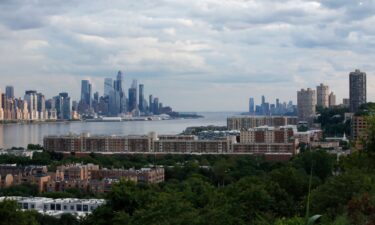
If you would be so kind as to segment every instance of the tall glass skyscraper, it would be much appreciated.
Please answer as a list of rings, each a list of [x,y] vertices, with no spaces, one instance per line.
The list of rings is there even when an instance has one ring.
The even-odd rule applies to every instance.
[[[144,112],[145,111],[144,100],[144,86],[143,84],[139,84],[139,97],[138,101],[139,101],[138,105],[140,112]]]
[[[249,98],[249,112],[250,114],[254,114],[255,112],[255,105],[254,98],[250,97],[252,98]]]
[[[12,86],[6,86],[5,95],[7,99],[12,98],[14,98],[14,87]]]
[[[114,89],[113,86],[113,79],[111,78],[105,78],[104,83],[104,96],[109,96]]]
[[[81,87],[81,104],[86,107],[91,108],[92,89],[92,88],[91,84],[89,80],[82,80]]]
[[[129,88],[129,107],[128,105],[129,112],[130,112],[138,108],[137,105],[138,101],[137,100],[137,80],[133,80],[131,88]]]

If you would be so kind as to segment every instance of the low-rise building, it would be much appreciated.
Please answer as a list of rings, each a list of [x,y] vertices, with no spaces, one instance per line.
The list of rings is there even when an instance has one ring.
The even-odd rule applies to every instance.
[[[57,217],[59,217],[63,214],[71,214],[77,217],[81,217],[89,214],[93,212],[97,208],[107,202],[103,199],[76,199],[74,198],[56,199],[40,197],[26,197],[10,196],[8,197],[0,197],[0,202],[7,200],[11,200],[16,201],[19,205],[21,209],[26,210],[35,210],[40,213]]]
[[[318,142],[322,140],[323,136],[323,131],[321,130],[307,130],[309,131],[300,132],[296,132],[294,135],[295,138],[299,140],[300,143],[303,143],[310,144],[310,142]]]
[[[159,153],[183,153],[187,154],[194,153],[202,154],[209,153],[215,153],[219,154],[228,153],[232,152],[232,144],[235,140],[231,138],[226,138],[223,140],[156,140],[154,143],[154,152]]]
[[[94,180],[111,179],[115,179],[119,180],[123,179],[132,181],[137,182],[148,183],[146,184],[155,183],[159,183],[164,182],[165,177],[165,173],[164,168],[160,167],[157,167],[153,168],[143,168],[139,170],[131,169],[126,170],[124,169],[103,169],[95,171],[92,172],[92,179]]]
[[[235,116],[233,117],[229,117],[227,120],[227,128],[230,130],[240,130],[240,131],[258,127],[263,126],[268,126],[277,127],[289,125],[297,125],[297,117],[279,116]]]
[[[245,131],[241,131],[240,138],[240,143],[233,144],[233,152],[238,154],[239,153],[257,154],[257,155],[286,153],[294,155],[294,154],[298,153],[298,139],[294,139],[294,135],[296,128],[295,126],[282,126],[277,128],[273,127],[265,126],[251,129]]]
[[[45,191],[46,183],[50,181],[51,179],[46,166],[19,166],[15,164],[0,164],[1,187],[8,187],[14,185],[18,185],[23,183],[27,183],[34,184],[38,186],[38,190],[41,192]]]
[[[46,136],[44,139],[44,146],[47,151],[68,152],[148,152],[152,147],[152,137],[145,135],[113,136],[101,136],[79,135],[67,135],[65,136]]]

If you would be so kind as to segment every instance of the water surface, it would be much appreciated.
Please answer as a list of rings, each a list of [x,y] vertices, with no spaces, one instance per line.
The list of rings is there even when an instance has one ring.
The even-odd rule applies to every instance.
[[[26,147],[28,143],[42,144],[44,135],[61,135],[71,133],[79,134],[85,132],[92,134],[109,135],[120,135],[139,134],[137,135],[147,134],[152,131],[154,131],[159,134],[177,134],[183,131],[186,127],[195,126],[205,126],[210,125],[225,126],[227,117],[239,113],[229,112],[212,112],[208,113],[200,113],[205,118],[191,119],[163,120],[164,121],[138,121],[116,122],[78,122],[56,123],[15,124],[10,124],[0,125],[0,148],[10,148],[14,146],[21,147]]]

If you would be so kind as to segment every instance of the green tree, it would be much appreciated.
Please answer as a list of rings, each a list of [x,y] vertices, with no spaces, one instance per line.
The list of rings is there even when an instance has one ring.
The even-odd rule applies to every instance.
[[[370,192],[375,186],[374,177],[367,174],[363,174],[359,171],[350,171],[352,172],[347,172],[336,177],[332,177],[329,179],[322,185],[313,190],[311,194],[311,208],[312,212],[316,214],[320,214],[324,213],[331,218],[333,218],[337,215],[341,215],[344,211],[345,207],[350,200],[355,196],[362,193],[366,192]]]
[[[140,209],[136,211],[131,219],[131,224],[134,225],[193,225],[199,223],[199,215],[197,211],[188,201],[184,201],[179,194],[165,193],[160,193],[156,199]]]
[[[21,211],[18,205],[15,201],[4,200],[3,202],[0,202],[0,225],[37,225],[38,223],[32,213],[26,212]]]

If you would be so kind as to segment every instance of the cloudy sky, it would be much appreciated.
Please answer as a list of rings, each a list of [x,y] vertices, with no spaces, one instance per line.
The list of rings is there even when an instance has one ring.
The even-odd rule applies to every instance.
[[[277,97],[283,101],[296,99],[296,91],[301,88],[314,87],[321,82],[327,83],[336,94],[339,102],[348,95],[348,73],[357,68],[367,72],[369,100],[375,101],[375,0],[335,0],[312,1],[290,0],[191,0],[187,1],[173,0],[97,0],[0,0],[0,84],[2,89],[8,84],[15,85],[16,95],[23,95],[24,89],[36,89],[51,97],[61,91],[67,91],[75,98],[79,97],[81,79],[91,79],[95,90],[103,94],[103,81],[105,77],[115,77],[118,70],[123,70],[127,88],[134,78],[145,84],[145,92],[159,97],[164,103],[182,111],[219,111],[247,110],[248,97],[254,96],[258,103],[262,94],[266,95],[268,100],[273,102]]]

